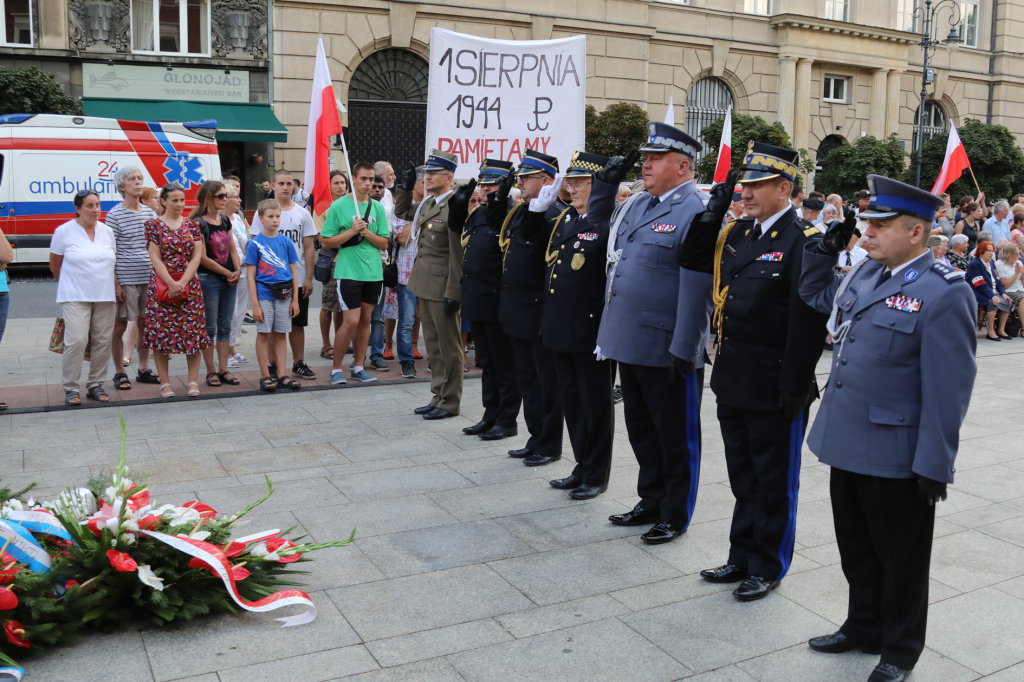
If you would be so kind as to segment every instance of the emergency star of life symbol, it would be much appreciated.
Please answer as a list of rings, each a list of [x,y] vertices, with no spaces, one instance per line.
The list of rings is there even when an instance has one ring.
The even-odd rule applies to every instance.
[[[179,183],[186,189],[190,189],[192,184],[199,185],[203,182],[201,170],[201,159],[190,156],[188,152],[177,152],[167,157],[163,165],[166,170],[165,177],[168,183]]]

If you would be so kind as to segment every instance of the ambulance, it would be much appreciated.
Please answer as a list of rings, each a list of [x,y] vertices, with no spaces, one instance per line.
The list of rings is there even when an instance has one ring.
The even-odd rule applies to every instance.
[[[196,197],[202,182],[222,177],[216,139],[217,122],[213,120],[186,123],[144,122],[94,117],[42,114],[10,114],[0,116],[0,227],[14,248],[14,264],[48,264],[50,241],[56,227],[75,217],[74,198],[80,190],[93,189],[99,194],[104,214],[120,202],[121,198],[113,181],[116,171],[121,167],[134,166],[143,170],[144,186],[158,189],[175,182],[185,188],[186,212],[197,204]]]

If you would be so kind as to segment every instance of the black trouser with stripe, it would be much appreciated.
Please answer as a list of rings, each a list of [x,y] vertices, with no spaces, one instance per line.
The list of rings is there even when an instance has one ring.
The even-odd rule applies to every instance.
[[[850,585],[848,618],[840,629],[847,637],[860,643],[882,647],[881,660],[904,669],[913,669],[924,648],[928,604],[929,570],[936,507],[923,504],[918,498],[916,478],[895,479],[875,477],[832,468],[830,486],[835,528],[843,571]]]
[[[505,428],[515,427],[522,400],[516,378],[516,371],[510,339],[503,331],[500,323],[496,321],[470,321],[476,352],[476,357],[482,368],[482,400],[484,408],[483,421]]]
[[[522,398],[524,416],[530,436],[525,447],[532,449],[535,454],[557,457],[561,457],[563,429],[563,414],[561,402],[558,392],[553,353],[545,349],[540,338],[533,340],[510,337],[519,388]]]
[[[728,562],[766,580],[782,580],[791,565],[795,536],[801,453],[809,408],[795,421],[788,421],[780,409],[771,411],[742,409],[718,403],[717,414],[723,435],[727,467],[732,491],[736,500],[730,534],[730,550]]]
[[[615,361],[607,360],[599,362],[593,353],[556,353],[554,358],[557,381],[569,437],[577,464],[572,473],[580,478],[584,484],[599,487],[607,484],[610,474],[614,428],[614,409],[612,399],[612,379]]]
[[[701,452],[700,407],[703,389],[704,369],[686,375],[685,379],[674,384],[669,381],[669,368],[618,363],[626,426],[631,446],[640,466],[637,488],[641,500],[639,504],[645,511],[660,510],[660,520],[670,523],[676,530],[686,530],[692,516],[698,490]]]

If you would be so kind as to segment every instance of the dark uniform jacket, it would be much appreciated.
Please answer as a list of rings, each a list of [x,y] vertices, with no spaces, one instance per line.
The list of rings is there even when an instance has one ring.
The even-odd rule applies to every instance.
[[[572,206],[554,226],[549,253],[556,253],[554,262],[548,266],[542,320],[544,346],[549,350],[564,353],[593,353],[595,346],[603,307],[606,282],[606,254],[610,226],[609,219],[615,203],[597,202],[595,206],[607,207],[606,211],[591,213],[582,218]],[[594,183],[592,193],[618,188]]]
[[[803,246],[820,232],[790,208],[758,240],[750,233],[756,223],[752,217],[736,221],[728,236],[721,262],[720,289],[728,285],[718,351],[710,384],[719,402],[741,409],[772,410],[780,408],[780,391],[804,395],[812,391],[815,367],[823,349],[827,316],[814,310],[801,299],[799,292]]]
[[[500,224],[495,228],[487,219],[487,206],[479,206],[468,217],[463,228],[462,239],[465,243],[464,250],[461,315],[463,319],[484,322],[497,322],[502,278],[502,252],[499,245]],[[508,200],[508,209],[512,207],[512,201]]]

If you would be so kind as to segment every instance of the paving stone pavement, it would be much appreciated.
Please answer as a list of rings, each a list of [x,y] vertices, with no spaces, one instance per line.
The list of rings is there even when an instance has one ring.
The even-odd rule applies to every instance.
[[[145,476],[160,503],[197,499],[230,513],[262,494],[264,472],[276,482],[277,494],[253,514],[244,532],[293,526],[318,541],[340,540],[356,527],[355,544],[317,553],[306,586],[320,613],[313,624],[283,630],[266,614],[204,618],[181,628],[87,635],[84,642],[26,661],[29,682],[67,682],[116,677],[120,682],[407,681],[567,680],[736,682],[865,681],[878,658],[861,654],[826,656],[808,650],[806,639],[835,630],[845,615],[847,594],[832,526],[827,470],[805,449],[793,569],[778,591],[762,602],[740,605],[723,586],[702,582],[696,572],[725,561],[731,501],[712,392],[704,390],[702,476],[694,520],[687,534],[671,544],[648,548],[638,539],[642,530],[610,526],[606,517],[635,504],[636,466],[618,408],[611,488],[594,501],[576,502],[546,484],[573,467],[567,438],[562,462],[531,470],[504,453],[525,443],[525,435],[495,444],[460,434],[481,416],[479,381],[468,381],[460,418],[426,423],[410,414],[429,397],[426,383],[127,407],[128,456],[134,471]],[[1006,408],[1024,401],[1023,341],[981,345],[978,378],[958,457],[956,483],[937,513],[927,648],[912,679],[918,682],[1024,682],[1024,425]],[[68,413],[0,415],[0,470],[11,485],[38,481],[40,496],[52,495],[114,465],[117,449],[117,409],[105,408]]]

